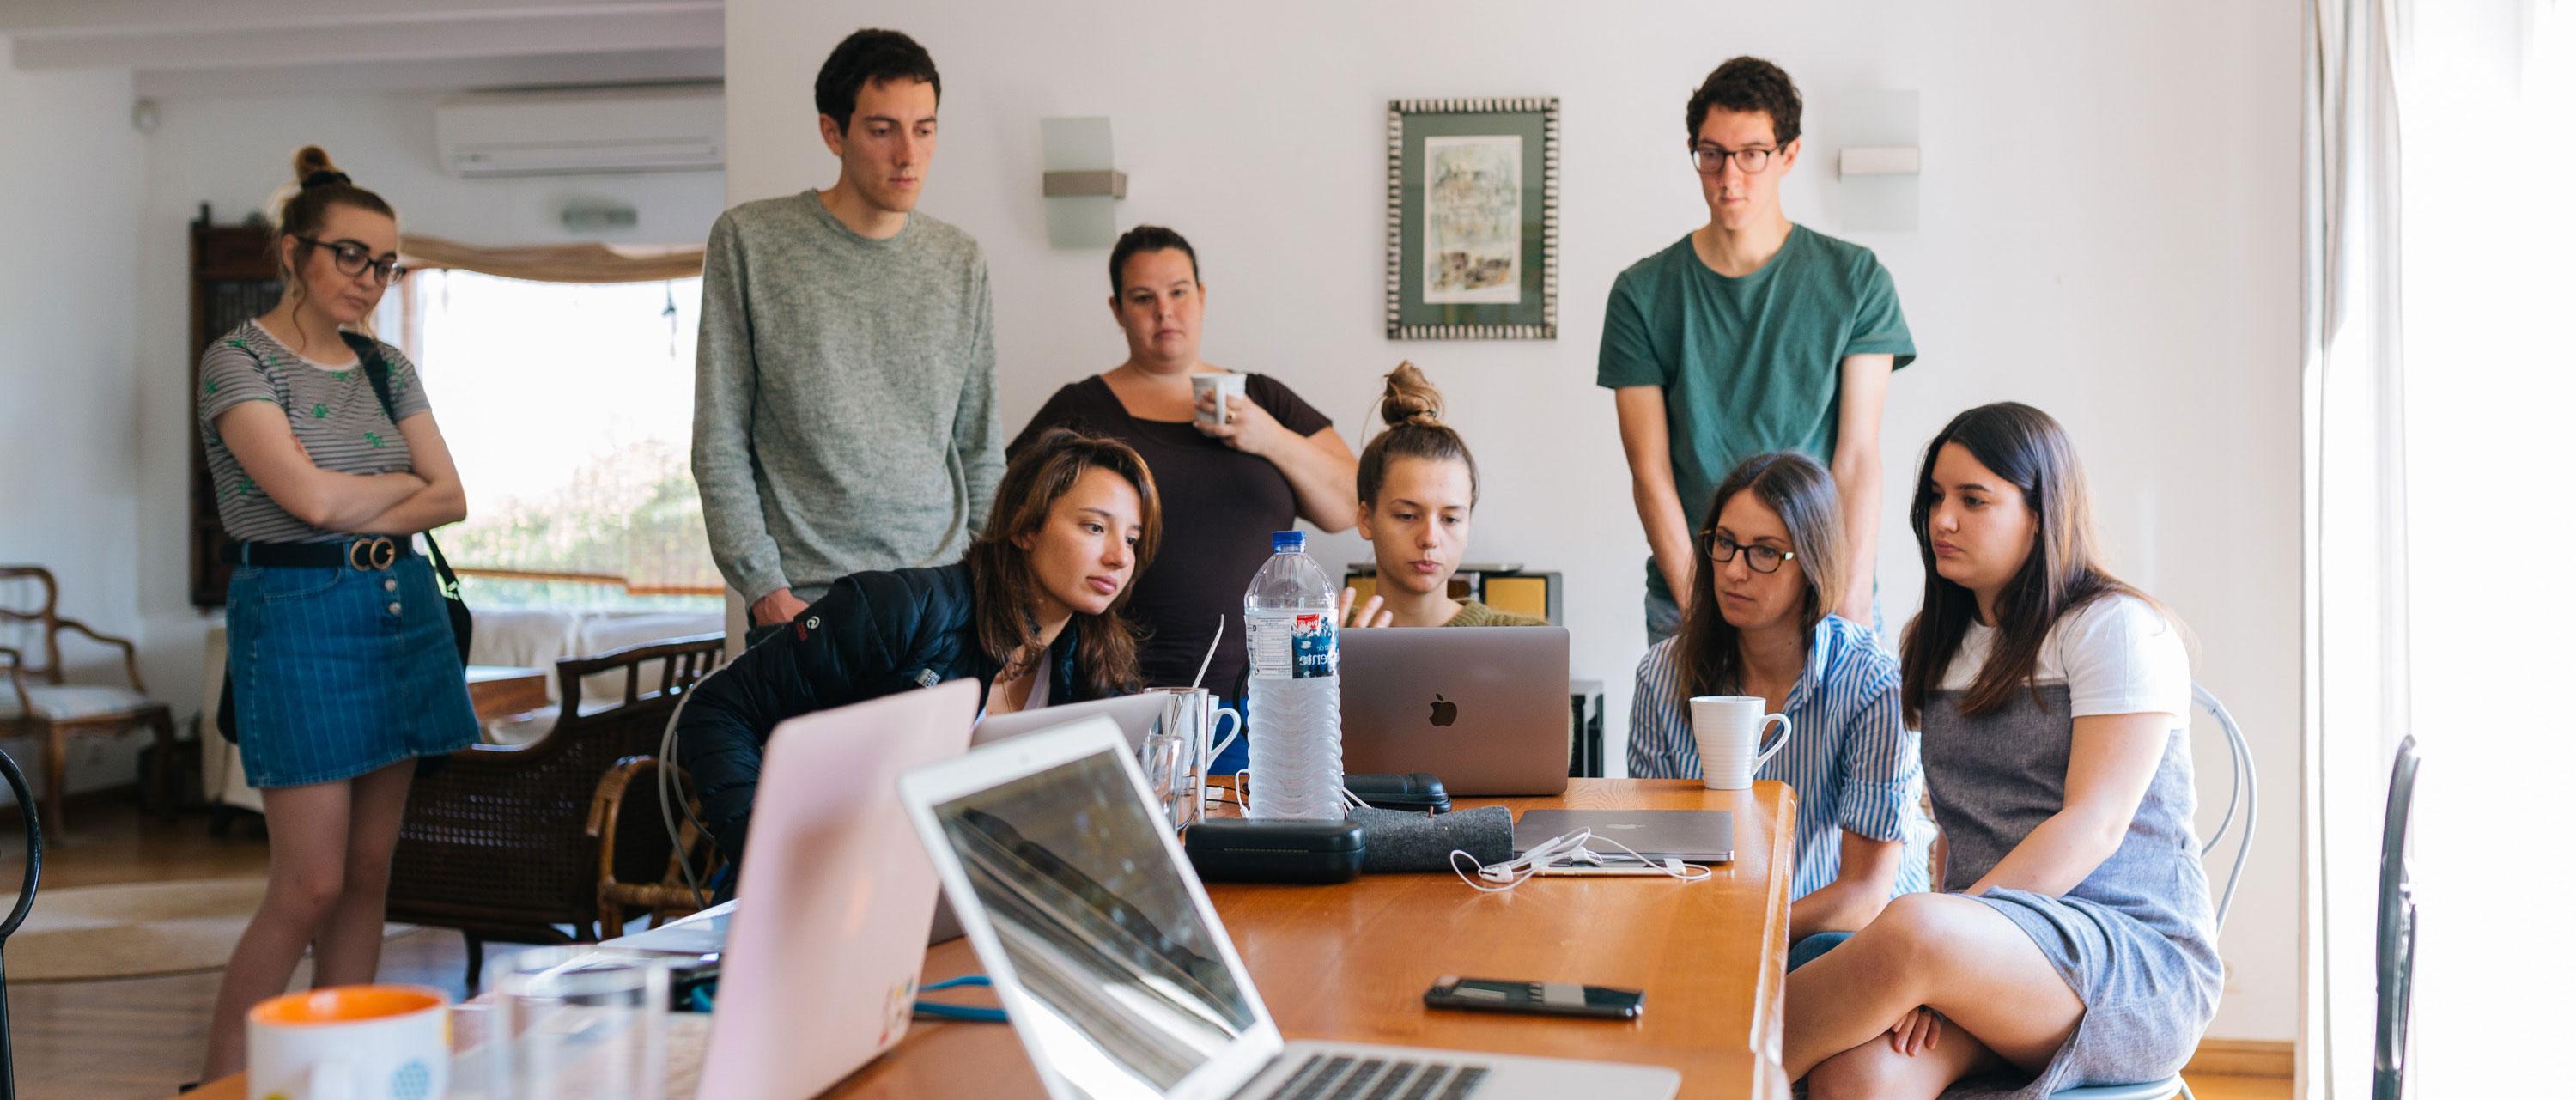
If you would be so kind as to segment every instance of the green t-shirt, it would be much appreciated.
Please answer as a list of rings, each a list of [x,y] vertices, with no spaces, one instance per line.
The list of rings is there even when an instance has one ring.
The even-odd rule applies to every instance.
[[[1770,451],[1795,450],[1829,463],[1836,444],[1841,360],[1855,354],[1891,354],[1900,369],[1916,357],[1891,277],[1867,248],[1795,225],[1778,253],[1760,269],[1739,279],[1719,275],[1698,259],[1689,236],[1623,270],[1612,287],[1603,328],[1596,383],[1607,388],[1654,384],[1664,390],[1673,468],[1681,507],[1694,526],[1704,518],[1718,483],[1745,458]],[[1646,569],[1650,593],[1671,595],[1650,559]]]

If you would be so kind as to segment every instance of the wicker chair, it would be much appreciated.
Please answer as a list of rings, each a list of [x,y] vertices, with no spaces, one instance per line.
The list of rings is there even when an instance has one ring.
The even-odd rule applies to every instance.
[[[713,633],[660,641],[556,663],[562,697],[560,716],[547,735],[524,745],[476,745],[449,756],[415,780],[407,806],[388,891],[387,920],[458,929],[467,939],[467,987],[478,988],[484,941],[551,944],[601,939],[598,846],[590,828],[600,781],[623,759],[656,754],[668,719],[689,687],[713,668],[721,656],[723,634]],[[581,679],[616,669],[624,672],[623,698],[584,705]],[[638,830],[621,830],[632,860],[644,858],[650,838]],[[646,665],[659,665],[647,680]]]
[[[702,909],[712,900],[709,888],[721,858],[711,836],[697,826],[702,816],[684,770],[669,764],[687,811],[676,826],[680,844],[675,848],[663,817],[661,793],[655,786],[663,765],[652,755],[622,759],[601,779],[592,803],[588,832],[598,843],[598,900],[600,929],[621,928],[638,914],[648,917],[650,928]]]
[[[118,735],[134,729],[150,728],[159,746],[146,790],[146,805],[168,818],[179,801],[171,783],[177,778],[174,724],[169,708],[144,694],[133,641],[102,634],[84,623],[60,615],[57,609],[58,586],[51,572],[38,566],[0,566],[0,582],[32,583],[37,599],[0,603],[0,668],[7,672],[6,684],[0,684],[0,736],[34,738],[43,749],[42,829],[48,841],[59,844],[65,836],[62,805],[69,739],[79,735]],[[122,652],[126,685],[66,683],[60,637],[66,630]]]

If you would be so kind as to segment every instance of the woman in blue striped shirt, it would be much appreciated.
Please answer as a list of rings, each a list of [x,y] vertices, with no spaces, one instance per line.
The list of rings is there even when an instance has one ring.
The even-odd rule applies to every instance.
[[[1928,889],[1927,852],[1931,830],[1920,811],[1920,737],[1902,721],[1900,667],[1867,629],[1829,612],[1842,598],[1844,539],[1839,501],[1828,471],[1804,455],[1777,451],[1748,458],[1721,485],[1696,543],[1711,567],[1696,570],[1683,624],[1675,636],[1653,645],[1638,668],[1627,754],[1629,774],[1641,778],[1698,778],[1701,765],[1688,719],[1688,699],[1700,695],[1756,695],[1791,721],[1790,742],[1760,768],[1756,777],[1787,782],[1799,795],[1791,935],[1793,945],[1812,934],[1856,931],[1870,922],[1894,895]],[[1792,952],[1793,967],[1840,936]]]

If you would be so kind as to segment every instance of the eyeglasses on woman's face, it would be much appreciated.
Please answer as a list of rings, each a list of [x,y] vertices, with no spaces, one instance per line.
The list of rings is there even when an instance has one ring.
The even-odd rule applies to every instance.
[[[1718,564],[1730,563],[1741,551],[1750,570],[1762,574],[1772,574],[1777,572],[1783,564],[1795,558],[1796,552],[1759,544],[1739,544],[1725,534],[1711,527],[1698,532],[1699,551]]]
[[[381,285],[391,286],[400,282],[411,270],[392,255],[373,257],[365,243],[350,239],[327,242],[310,242],[316,247],[327,250],[332,254],[335,268],[346,277],[357,278],[372,269]]]

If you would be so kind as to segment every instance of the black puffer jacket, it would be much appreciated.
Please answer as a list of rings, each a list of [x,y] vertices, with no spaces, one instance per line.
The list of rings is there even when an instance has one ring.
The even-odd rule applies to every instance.
[[[738,874],[765,743],[777,723],[801,715],[970,676],[989,690],[1000,664],[984,652],[976,633],[972,582],[965,564],[864,573],[846,575],[792,622],[701,682],[678,717],[678,758],[695,782],[709,829]],[[1074,631],[1067,629],[1050,652],[1050,704],[1089,698],[1073,661]]]

